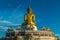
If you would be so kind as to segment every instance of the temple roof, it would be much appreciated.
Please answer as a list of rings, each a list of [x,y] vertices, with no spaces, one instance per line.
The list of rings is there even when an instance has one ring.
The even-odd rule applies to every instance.
[[[49,28],[47,28],[47,31],[51,31],[51,29]]]
[[[17,29],[15,30],[21,30],[21,25],[18,25]]]
[[[12,26],[9,26],[7,30],[8,31],[14,31],[12,28]]]
[[[48,29],[44,26],[43,25],[41,30],[46,30]]]

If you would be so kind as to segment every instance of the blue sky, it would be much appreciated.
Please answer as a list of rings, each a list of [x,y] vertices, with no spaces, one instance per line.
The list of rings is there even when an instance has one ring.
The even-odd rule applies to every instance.
[[[53,32],[58,35],[60,35],[60,31],[59,33],[60,27],[60,0],[30,0],[30,5],[34,14],[35,14],[36,18],[36,24],[39,30],[40,28],[41,30],[41,26],[43,26],[50,27]],[[24,14],[27,13],[27,9],[29,2],[28,4],[28,0],[0,0],[0,37],[4,36],[5,34],[5,32],[8,27],[8,26],[12,26],[14,28],[18,27],[17,26],[17,25],[22,24],[24,20],[23,21],[24,17]]]

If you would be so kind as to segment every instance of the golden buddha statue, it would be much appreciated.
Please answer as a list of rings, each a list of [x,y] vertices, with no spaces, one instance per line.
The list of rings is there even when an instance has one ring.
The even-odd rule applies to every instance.
[[[24,15],[24,20],[26,25],[32,25],[30,26],[35,25],[35,16],[36,15],[32,14],[32,10],[31,9],[29,5],[27,11],[28,13]]]

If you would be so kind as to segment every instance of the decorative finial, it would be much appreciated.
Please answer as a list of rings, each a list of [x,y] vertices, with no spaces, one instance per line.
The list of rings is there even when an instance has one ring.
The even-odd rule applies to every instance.
[[[7,30],[9,31],[13,31],[12,26],[9,26]]]
[[[45,26],[42,26],[42,30],[47,30]]]
[[[27,8],[28,13],[32,13],[32,10],[29,4],[28,6],[28,10]]]
[[[12,26],[9,26],[8,29],[12,29]]]
[[[48,27],[47,31],[51,31],[52,30]]]
[[[17,29],[15,30],[21,30],[21,25],[18,25]]]

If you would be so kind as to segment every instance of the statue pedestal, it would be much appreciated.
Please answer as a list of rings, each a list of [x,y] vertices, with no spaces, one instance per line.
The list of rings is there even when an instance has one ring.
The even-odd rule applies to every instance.
[[[24,25],[22,26],[23,30],[37,30],[37,26],[33,25],[35,26],[26,25]]]

